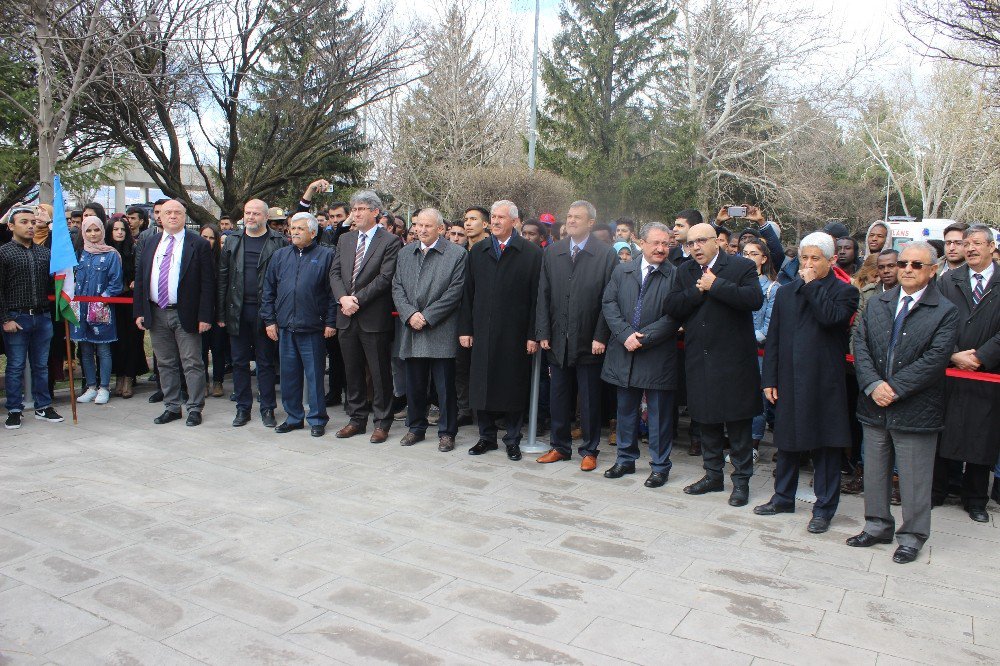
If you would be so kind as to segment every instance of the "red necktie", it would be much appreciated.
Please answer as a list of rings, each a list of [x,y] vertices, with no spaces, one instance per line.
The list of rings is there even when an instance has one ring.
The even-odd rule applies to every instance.
[[[505,249],[506,245],[506,243],[502,242],[500,243],[499,244],[499,248],[501,255]]]

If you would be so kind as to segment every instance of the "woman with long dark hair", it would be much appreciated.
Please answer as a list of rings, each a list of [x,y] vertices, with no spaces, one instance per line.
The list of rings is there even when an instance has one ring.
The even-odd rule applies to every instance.
[[[114,304],[114,308],[118,337],[117,342],[111,344],[112,358],[112,368],[117,380],[114,394],[126,399],[133,397],[135,384],[138,376],[149,371],[143,340],[143,333],[135,325],[131,304]],[[135,240],[127,218],[113,220],[106,228],[106,243],[118,251],[122,258],[123,274],[123,297],[132,297],[135,277]]]
[[[209,352],[211,352],[211,380],[212,384],[210,394],[214,397],[220,397],[224,396],[223,383],[225,372],[225,361],[227,354],[228,336],[223,328],[219,327],[216,322],[212,322],[211,330],[202,333],[202,355],[207,373],[209,368]],[[222,233],[217,224],[209,223],[201,227],[201,236],[210,243],[214,266],[217,274],[221,255],[221,245]]]

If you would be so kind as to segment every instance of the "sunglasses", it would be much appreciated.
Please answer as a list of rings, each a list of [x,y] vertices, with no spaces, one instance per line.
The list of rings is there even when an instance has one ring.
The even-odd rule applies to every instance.
[[[906,269],[909,265],[915,270],[920,270],[929,265],[925,262],[919,261],[897,261],[895,265],[898,269]]]

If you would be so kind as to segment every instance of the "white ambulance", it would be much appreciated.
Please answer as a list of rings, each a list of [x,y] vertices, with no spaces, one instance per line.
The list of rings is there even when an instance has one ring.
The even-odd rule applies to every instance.
[[[907,243],[917,240],[943,240],[943,230],[955,222],[955,220],[934,218],[929,218],[918,221],[914,218],[889,216],[888,220],[893,248],[899,250]],[[990,227],[995,239],[1000,243],[1000,232],[995,228]]]

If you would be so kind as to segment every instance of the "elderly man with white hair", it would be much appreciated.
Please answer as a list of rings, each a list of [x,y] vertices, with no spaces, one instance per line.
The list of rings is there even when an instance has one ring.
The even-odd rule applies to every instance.
[[[778,453],[774,492],[769,502],[754,508],[754,514],[765,515],[794,512],[801,457],[810,454],[814,464],[814,491],[817,497],[807,530],[812,533],[826,533],[839,505],[842,449],[851,447],[849,414],[854,405],[848,405],[846,376],[851,320],[858,308],[859,294],[855,287],[838,279],[831,269],[837,255],[833,237],[823,232],[814,232],[803,238],[799,245],[799,277],[777,291],[765,344],[762,379],[765,397],[775,406],[774,440]]]
[[[304,420],[310,424],[312,437],[323,436],[328,418],[325,402],[324,379],[326,350],[325,339],[335,335],[336,306],[329,280],[329,274],[336,252],[315,242],[320,226],[312,214],[302,212],[294,215],[290,221],[289,232],[292,244],[274,251],[265,275],[259,315],[264,324],[267,337],[278,342],[282,404],[287,416],[285,421],[275,428],[276,434],[304,428]],[[303,406],[303,379],[308,393],[309,412],[305,414]]]

